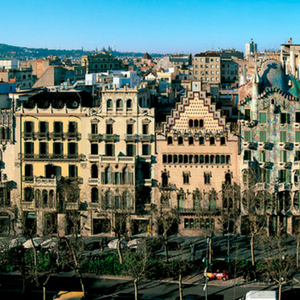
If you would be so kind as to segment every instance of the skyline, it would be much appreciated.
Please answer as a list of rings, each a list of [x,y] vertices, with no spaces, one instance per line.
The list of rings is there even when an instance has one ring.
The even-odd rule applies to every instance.
[[[90,0],[83,1],[79,0],[75,1],[65,0],[62,5],[61,1],[41,2],[31,0],[25,1],[17,1],[2,3],[3,11],[11,12],[2,15],[3,24],[7,24],[6,28],[2,33],[2,43],[30,48],[69,49],[99,50],[103,47],[115,46],[116,50],[124,52],[176,53],[197,53],[209,50],[233,48],[245,52],[245,45],[252,38],[258,45],[258,52],[267,49],[279,49],[281,44],[286,43],[291,36],[294,43],[300,43],[300,38],[297,28],[300,22],[297,17],[300,7],[300,3],[294,0],[268,2],[254,0],[250,3],[241,3],[237,0],[229,1],[217,0],[213,2],[190,0],[191,1],[174,0],[158,1],[133,0],[128,3],[118,0],[113,2]]]

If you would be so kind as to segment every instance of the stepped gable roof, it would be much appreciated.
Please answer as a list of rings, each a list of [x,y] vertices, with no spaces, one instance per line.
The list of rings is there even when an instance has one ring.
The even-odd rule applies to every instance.
[[[148,60],[152,60],[152,57],[146,52],[142,58]]]
[[[45,91],[34,95],[30,97],[28,101],[24,103],[24,108],[34,108],[37,103],[39,108],[48,108],[51,103],[53,108],[63,108],[66,103],[67,108],[77,108],[79,103],[84,107],[92,107],[92,95],[85,91],[61,92],[51,92]]]

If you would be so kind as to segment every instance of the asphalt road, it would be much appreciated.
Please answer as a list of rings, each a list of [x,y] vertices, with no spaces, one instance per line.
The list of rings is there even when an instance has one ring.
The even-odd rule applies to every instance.
[[[85,286],[91,297],[88,299],[110,299],[115,295],[122,293],[134,295],[133,281],[124,279],[93,278],[85,278]],[[254,284],[256,283],[238,285],[234,287],[233,282],[211,281],[208,286],[208,291],[209,299],[222,300],[233,300],[238,299],[250,290],[271,290],[276,289],[276,286],[269,286],[262,284]],[[0,275],[0,299],[3,300],[29,299],[34,300],[42,300],[42,288],[32,285],[32,291],[26,295],[22,295],[21,290],[21,280],[20,276],[14,275]],[[139,295],[144,299],[151,299],[155,298],[164,299],[175,299],[179,294],[177,282],[145,281],[139,283]],[[52,276],[47,285],[47,300],[53,299],[53,296],[60,290],[80,290],[79,280],[76,276],[66,277]],[[204,296],[203,283],[187,284],[183,286],[183,291],[184,295],[193,294]],[[282,300],[300,299],[300,285],[285,287]]]

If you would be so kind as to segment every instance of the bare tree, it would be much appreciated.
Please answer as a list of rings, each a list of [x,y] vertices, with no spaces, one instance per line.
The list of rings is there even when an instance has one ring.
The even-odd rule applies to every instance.
[[[273,280],[278,284],[279,289],[278,296],[278,300],[281,300],[282,286],[288,283],[295,271],[295,262],[293,257],[287,254],[286,248],[287,240],[287,235],[283,234],[278,234],[272,237],[262,236],[260,240],[263,251],[263,258],[264,264],[260,270],[264,276],[267,276]]]

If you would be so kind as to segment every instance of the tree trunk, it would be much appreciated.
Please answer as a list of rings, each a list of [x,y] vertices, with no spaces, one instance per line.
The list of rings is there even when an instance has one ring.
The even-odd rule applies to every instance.
[[[46,300],[46,287],[47,286],[43,285],[43,300]]]
[[[282,286],[281,282],[279,285],[278,298],[278,300],[281,300]]]
[[[182,274],[179,274],[179,292],[180,300],[183,300],[183,296],[182,285]]]
[[[123,264],[123,258],[121,248],[121,243],[123,239],[119,240],[118,240],[117,244],[117,248],[119,259],[120,264]]]
[[[168,242],[166,241],[167,242],[163,242],[163,246],[165,251],[165,259],[168,264]]]
[[[135,300],[138,300],[138,280],[136,277],[134,280],[134,284],[135,296]]]
[[[296,261],[297,271],[299,267],[299,248],[300,238],[298,234],[297,239],[296,254]]]
[[[210,237],[209,240],[209,264],[211,264],[212,260],[212,237]]]
[[[251,253],[252,266],[254,267],[255,266],[255,262],[254,249],[254,236],[252,233],[250,241]]]

